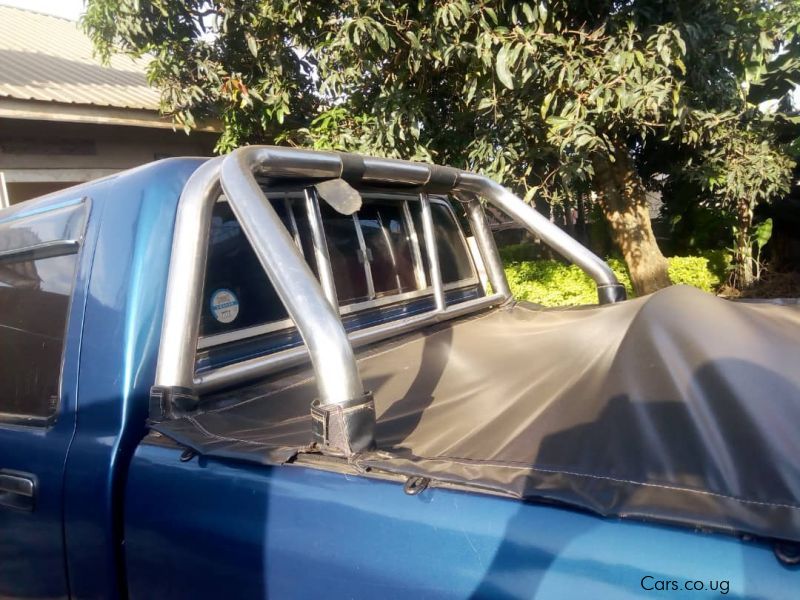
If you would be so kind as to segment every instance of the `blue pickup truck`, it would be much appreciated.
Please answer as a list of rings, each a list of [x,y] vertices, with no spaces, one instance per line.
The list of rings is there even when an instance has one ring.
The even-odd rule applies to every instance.
[[[453,168],[336,153],[253,146],[213,159],[167,159],[0,211],[0,598],[582,598],[677,597],[800,598],[800,309],[766,303],[733,303],[681,286],[630,300],[607,265],[507,190],[485,177]],[[484,202],[502,210],[597,281],[598,305],[551,310],[513,300],[483,211]]]

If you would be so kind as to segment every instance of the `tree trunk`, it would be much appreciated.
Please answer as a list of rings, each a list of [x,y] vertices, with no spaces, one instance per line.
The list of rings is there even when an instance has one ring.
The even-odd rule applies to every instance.
[[[755,281],[753,270],[754,265],[752,248],[753,242],[751,235],[753,215],[753,210],[749,201],[739,200],[737,207],[737,223],[735,235],[734,271],[735,275],[735,287],[743,290],[752,287]]]
[[[668,265],[658,246],[652,229],[644,186],[635,170],[627,149],[621,148],[616,151],[614,162],[603,156],[598,156],[593,160],[595,190],[598,195],[603,213],[609,227],[611,237],[626,262],[636,296],[644,295],[672,285],[668,273]]]
[[[586,209],[584,194],[580,193],[577,198],[577,214],[576,231],[577,237],[581,243],[588,246],[590,242],[587,228]]]

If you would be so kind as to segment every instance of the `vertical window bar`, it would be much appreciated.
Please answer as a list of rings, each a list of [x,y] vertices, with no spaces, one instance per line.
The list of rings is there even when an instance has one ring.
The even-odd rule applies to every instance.
[[[477,197],[470,197],[466,203],[466,209],[470,220],[472,232],[478,249],[478,256],[481,260],[494,293],[499,293],[508,298],[512,296],[494,238],[487,222],[484,209]]]
[[[410,236],[415,273],[418,289],[425,289],[428,285],[421,254],[420,243],[410,210],[409,201],[403,201],[403,211],[407,229]]]
[[[382,213],[378,210],[377,214],[378,220],[382,235],[386,244],[391,262],[394,270],[394,275],[397,288],[397,293],[402,293],[402,284],[395,254],[392,240],[390,236],[388,228],[384,222]]]
[[[338,314],[339,308],[334,279],[322,223],[321,214],[316,196],[309,187],[305,191],[306,209],[312,234],[315,258],[321,285],[327,298]]]
[[[291,228],[291,234],[297,246],[300,251],[301,255],[305,256],[300,237],[299,230],[294,213],[293,207],[293,203],[289,198],[287,193],[285,193],[283,201],[285,209],[288,215]]]
[[[373,278],[372,277],[369,252],[367,248],[357,213],[353,213],[352,217],[363,262],[369,299],[374,299],[376,296]]]
[[[421,214],[423,226],[423,234],[429,261],[430,273],[436,306],[436,312],[443,312],[446,308],[446,302],[443,287],[437,246],[434,231],[433,221],[429,198],[427,193],[420,194],[421,208]]]

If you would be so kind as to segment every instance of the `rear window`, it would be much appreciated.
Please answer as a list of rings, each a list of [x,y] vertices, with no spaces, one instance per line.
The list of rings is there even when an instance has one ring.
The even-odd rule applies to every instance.
[[[206,336],[288,320],[288,314],[267,277],[227,201],[220,201],[215,204],[212,215],[206,274],[204,285],[204,309],[201,314],[199,335]],[[270,197],[272,205],[298,245],[303,246],[293,217],[302,198],[279,194]]]
[[[367,279],[367,272],[365,254],[362,250],[359,235],[358,223],[355,216],[342,215],[322,201],[320,209],[327,245],[327,249],[335,282],[337,294],[340,305],[345,305],[369,299],[370,295]]]
[[[423,289],[424,283],[419,279],[412,249],[412,224],[406,217],[403,202],[365,198],[362,208],[357,214],[349,216],[342,215],[324,203],[320,206],[330,260],[339,302],[343,306]]]
[[[475,273],[471,257],[459,227],[451,210],[447,205],[436,202],[431,202],[431,214],[439,259],[442,283],[452,285],[475,278]],[[424,244],[422,244],[421,251],[426,272],[429,270],[428,254]],[[414,218],[417,229],[422,233],[422,223],[421,214],[415,213]]]
[[[317,203],[321,219],[324,248],[318,250],[328,257],[342,315],[374,310],[378,307],[430,295],[427,255],[421,246],[422,233],[419,196],[362,192],[363,206],[355,215],[342,215],[316,196],[313,188],[304,191],[272,192],[266,195],[316,275],[318,270],[314,257],[318,254],[308,216],[308,203]],[[262,334],[277,332],[293,327],[286,312],[227,202],[223,199],[214,206],[200,329],[200,347],[204,348]],[[438,243],[443,280],[450,287],[477,285],[475,271],[461,232],[450,208],[440,201],[433,201],[432,214]]]
[[[402,203],[394,203],[374,201],[367,201],[357,216],[363,234],[373,286],[373,298],[419,290],[421,286],[415,271],[410,224],[406,222]]]
[[[84,220],[82,205],[16,221],[0,227],[0,419],[42,424],[54,416],[58,405],[62,358],[71,296],[77,262],[77,240],[60,240],[65,234],[80,237]]]

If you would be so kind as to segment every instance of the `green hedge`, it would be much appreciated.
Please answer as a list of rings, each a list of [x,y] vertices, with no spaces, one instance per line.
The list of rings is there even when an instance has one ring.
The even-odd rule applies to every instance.
[[[723,251],[713,251],[700,256],[672,257],[668,258],[669,266],[669,275],[674,284],[684,284],[693,286],[707,292],[714,293],[726,279],[728,267],[730,263],[729,257]]]
[[[509,264],[518,262],[536,260],[540,259],[539,250],[534,244],[528,242],[511,244],[498,248],[501,258],[505,264]]]
[[[506,261],[505,271],[515,297],[548,306],[564,306],[597,303],[595,283],[575,265],[568,265],[552,260],[508,260],[509,256],[504,251],[503,256]],[[728,262],[724,253],[714,251],[701,256],[673,257],[669,258],[669,273],[673,283],[691,285],[705,291],[714,293],[724,280]],[[623,262],[619,259],[611,258],[609,264],[628,291],[629,298],[634,296],[627,270]]]

